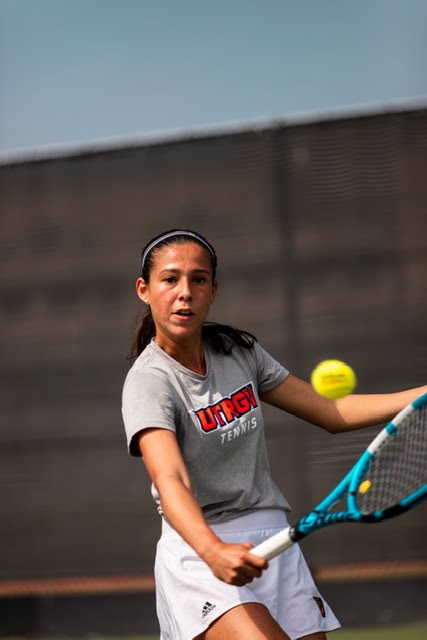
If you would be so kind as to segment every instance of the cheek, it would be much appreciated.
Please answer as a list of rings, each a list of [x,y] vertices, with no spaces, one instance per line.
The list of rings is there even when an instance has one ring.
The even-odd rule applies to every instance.
[[[171,306],[172,302],[172,297],[169,292],[165,291],[161,291],[155,290],[157,291],[153,291],[152,298],[151,297],[152,303],[151,301],[152,306],[159,311],[166,310]]]

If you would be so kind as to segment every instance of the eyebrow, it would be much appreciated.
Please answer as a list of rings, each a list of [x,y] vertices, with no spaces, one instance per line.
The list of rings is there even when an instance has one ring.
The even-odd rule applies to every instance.
[[[160,276],[161,275],[167,272],[170,273],[180,273],[181,271],[180,269],[174,268],[170,267],[172,268],[166,268],[161,271],[160,272]],[[211,271],[204,269],[200,268],[202,269],[194,269],[189,272],[191,273],[204,273],[211,274]]]

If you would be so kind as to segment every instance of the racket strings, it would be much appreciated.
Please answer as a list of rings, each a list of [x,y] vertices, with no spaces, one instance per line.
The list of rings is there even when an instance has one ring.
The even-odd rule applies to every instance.
[[[403,424],[398,426],[398,430],[395,434],[388,438],[385,444],[367,470],[359,485],[359,489],[356,499],[356,505],[360,512],[365,515],[394,506],[426,484],[427,480],[427,405],[409,414]]]

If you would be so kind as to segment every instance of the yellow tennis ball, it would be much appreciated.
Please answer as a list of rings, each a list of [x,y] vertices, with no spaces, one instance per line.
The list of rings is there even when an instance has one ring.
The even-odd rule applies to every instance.
[[[369,480],[364,480],[360,485],[358,491],[360,492],[358,493],[364,494],[368,492],[372,485],[372,482]]]
[[[352,393],[356,386],[357,382],[355,373],[351,367],[345,363],[339,360],[326,360],[319,363],[313,371],[311,375],[311,383],[315,390],[321,395],[329,399],[337,399]]]

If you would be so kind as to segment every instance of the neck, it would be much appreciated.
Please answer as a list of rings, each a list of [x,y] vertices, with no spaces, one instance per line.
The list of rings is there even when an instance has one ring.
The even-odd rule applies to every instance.
[[[179,343],[164,338],[160,339],[156,336],[154,340],[161,349],[180,364],[190,370],[201,375],[206,375],[206,364],[201,337],[195,344],[195,341]]]

